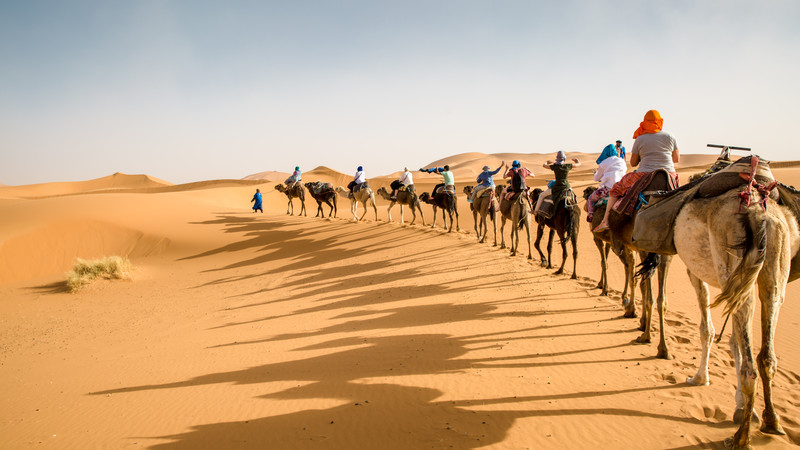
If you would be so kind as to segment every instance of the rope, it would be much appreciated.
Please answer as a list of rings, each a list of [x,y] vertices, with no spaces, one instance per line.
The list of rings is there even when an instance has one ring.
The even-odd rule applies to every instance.
[[[767,205],[767,199],[773,189],[777,186],[778,182],[774,181],[765,185],[757,182],[755,177],[759,162],[759,156],[753,155],[750,161],[750,173],[743,172],[739,174],[742,178],[748,181],[748,183],[743,190],[743,191],[738,194],[740,202],[737,213],[741,213],[743,208],[746,209],[752,204],[752,191],[755,190],[761,195],[761,200],[758,201],[766,211]]]

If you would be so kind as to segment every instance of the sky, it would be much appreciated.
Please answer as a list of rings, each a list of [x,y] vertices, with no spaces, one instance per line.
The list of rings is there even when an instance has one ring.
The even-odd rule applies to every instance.
[[[536,1],[476,0],[288,0],[284,1],[128,0],[0,0],[0,184],[13,185],[93,179],[115,173],[146,174],[175,183],[245,176],[271,170],[290,172],[297,165],[306,171],[322,165],[349,174],[362,164],[368,177],[388,174],[465,152],[504,153],[598,152],[618,138],[630,149],[632,134],[648,109],[659,109],[682,153],[719,153],[705,146],[710,143],[749,147],[767,160],[797,160],[796,137],[800,91],[800,2],[796,0]]]

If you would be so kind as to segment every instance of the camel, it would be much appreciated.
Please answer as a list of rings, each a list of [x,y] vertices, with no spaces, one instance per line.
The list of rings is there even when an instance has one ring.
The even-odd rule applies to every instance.
[[[572,243],[573,271],[571,279],[577,279],[577,257],[578,253],[577,244],[577,238],[580,225],[580,218],[581,214],[580,209],[576,204],[567,208],[565,204],[566,199],[562,198],[555,206],[555,212],[552,218],[546,218],[542,216],[534,217],[537,224],[537,236],[534,245],[539,253],[542,266],[551,269],[552,267],[551,259],[552,245],[554,234],[557,233],[562,247],[562,264],[555,274],[559,275],[563,273],[565,268],[568,255],[567,250],[567,240]],[[550,227],[546,259],[540,248],[540,242],[543,235],[545,226]],[[542,193],[541,189],[536,188],[531,195],[531,200],[534,204]]]
[[[391,214],[391,209],[396,203],[400,205],[400,211],[401,217],[400,222],[404,224],[404,205],[408,205],[410,207],[413,217],[410,223],[412,226],[416,219],[416,215],[415,208],[419,210],[421,219],[424,227],[424,219],[419,199],[415,192],[413,191],[404,190],[398,191],[396,200],[392,200],[390,194],[384,186],[378,189],[377,194],[384,199],[391,202],[387,208],[388,218],[390,222],[392,221]]]
[[[761,432],[772,434],[785,435],[772,400],[772,381],[777,371],[777,358],[773,347],[779,309],[784,300],[786,284],[800,276],[800,216],[796,209],[800,192],[784,186],[779,186],[778,202],[768,194],[776,184],[754,186],[755,167],[753,163],[750,184],[733,188],[721,195],[709,198],[693,197],[686,202],[676,217],[673,228],[675,250],[684,263],[698,298],[701,314],[700,330],[702,350],[697,372],[686,381],[694,385],[707,385],[709,357],[715,333],[709,309],[722,303],[733,320],[730,346],[735,362],[737,374],[734,421],[739,427],[733,437],[726,440],[726,445],[733,448],[750,448],[750,423],[754,416],[754,403],[757,377],[761,375],[765,403]],[[761,305],[761,349],[756,358],[753,353],[752,326],[757,294]],[[711,305],[707,285],[719,287],[722,291]],[[648,266],[657,262],[658,257],[651,254],[642,266]]]
[[[532,253],[530,233],[530,221],[529,206],[525,199],[527,194],[523,192],[517,194],[510,200],[505,198],[505,193],[503,187],[499,188],[501,201],[500,200],[501,223],[500,231],[501,235],[501,248],[506,248],[504,237],[504,228],[507,220],[511,221],[512,225],[511,232],[511,255],[516,256],[519,245],[519,228],[525,227],[529,251],[527,259],[532,260]]]
[[[329,217],[336,217],[338,211],[337,207],[336,194],[334,190],[324,183],[318,182],[305,183],[305,186],[314,200],[318,203],[318,209],[315,217],[322,215],[322,218],[325,218],[322,206],[323,203],[327,204],[330,208]]]
[[[353,214],[353,219],[357,221],[362,220],[367,213],[368,202],[371,202],[373,208],[375,213],[375,219],[377,222],[377,208],[374,194],[369,186],[364,186],[360,189],[354,192],[352,195],[348,189],[341,186],[337,186],[336,191],[339,195],[351,201],[351,211]],[[357,207],[359,202],[364,204],[364,212],[360,218],[357,215]]]
[[[493,246],[497,246],[497,238],[496,213],[498,209],[498,205],[493,190],[487,188],[469,205],[473,215],[475,230],[479,243],[484,243],[488,232],[488,227],[487,214],[490,218],[493,226],[494,242]],[[469,198],[472,194],[473,190],[473,186],[466,186],[463,191]],[[480,224],[477,217],[480,213]]]
[[[448,229],[447,222],[447,214],[450,218],[450,226],[447,232],[452,232],[454,222],[453,217],[455,214],[455,219],[456,231],[460,231],[458,223],[457,196],[453,193],[453,194],[445,192],[443,188],[435,192],[433,196],[424,191],[418,198],[423,202],[433,205],[434,216],[431,227],[435,229],[435,222],[438,207],[443,210],[442,215],[444,223],[444,228]]]
[[[593,238],[594,242],[597,247],[601,257],[601,278],[596,288],[601,289],[601,295],[607,296],[609,291],[607,271],[609,251],[612,249],[622,262],[625,269],[626,279],[622,294],[622,302],[625,309],[625,313],[624,317],[635,317],[634,299],[635,295],[636,279],[634,275],[635,261],[634,253],[629,248],[614,242],[609,229],[601,232],[593,232]],[[591,229],[597,226],[602,218],[605,210],[605,206],[600,206],[595,212],[592,218]],[[583,192],[583,196],[586,200],[598,187],[587,187]],[[627,296],[630,288],[630,298]],[[601,219],[595,220],[596,216]]]
[[[287,214],[293,215],[293,198],[299,198],[301,205],[301,209],[299,215],[307,215],[304,203],[305,199],[305,188],[299,183],[292,187],[288,188],[279,182],[275,187],[275,191],[276,190],[285,194],[288,198]]]
[[[657,301],[653,302],[651,285],[652,281],[650,277],[643,277],[640,287],[642,295],[642,314],[639,327],[642,333],[635,341],[639,343],[651,343],[651,328],[653,308],[654,304],[658,304],[660,335],[657,357],[663,359],[671,359],[665,336],[666,292],[666,281],[672,256],[664,254],[653,267],[653,270],[658,269],[658,294]],[[610,229],[606,231],[610,236],[613,248],[626,247],[621,253],[638,251],[641,259],[645,259],[649,252],[640,250],[633,241],[632,237],[636,213],[631,217],[613,210],[609,213],[609,221]],[[651,183],[643,192],[646,198],[650,197],[648,193],[658,191],[666,191],[668,187],[666,171],[657,174]],[[601,206],[594,211],[592,230],[600,223],[605,212],[605,206]],[[624,317],[636,317],[635,306],[633,300],[627,303],[623,302],[624,310]],[[635,286],[629,277],[633,277],[632,266],[627,266],[626,278],[631,284],[631,290]]]
[[[787,208],[770,199],[766,203],[766,211],[760,204],[753,204],[740,214],[730,214],[739,208],[738,188],[718,197],[707,199],[694,199],[685,205],[676,219],[674,227],[674,241],[678,255],[686,265],[690,279],[696,291],[701,312],[700,332],[702,344],[701,358],[697,373],[686,381],[696,385],[708,385],[708,361],[714,336],[709,307],[722,303],[731,314],[733,327],[730,345],[736,364],[738,383],[735,397],[736,411],[734,418],[740,425],[733,439],[734,448],[747,448],[749,444],[749,426],[753,413],[756,381],[759,374],[762,378],[765,406],[761,431],[770,434],[785,434],[772,402],[772,380],[777,371],[777,361],[774,349],[774,338],[780,306],[783,302],[793,260],[800,245],[797,217]],[[752,337],[752,322],[754,314],[756,291],[761,303],[762,348],[757,357],[758,374],[755,370]],[[710,306],[708,284],[723,289],[714,304]]]

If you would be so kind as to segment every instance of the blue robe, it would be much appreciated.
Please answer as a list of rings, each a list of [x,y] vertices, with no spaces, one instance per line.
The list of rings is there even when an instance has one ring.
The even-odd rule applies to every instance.
[[[262,194],[257,192],[251,201],[254,201],[253,209],[254,211],[258,210],[262,210],[263,212],[262,201]]]

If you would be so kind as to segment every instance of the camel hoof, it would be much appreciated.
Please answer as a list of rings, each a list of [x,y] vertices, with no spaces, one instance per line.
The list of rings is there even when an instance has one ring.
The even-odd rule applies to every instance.
[[[577,279],[577,276],[574,272],[570,278],[570,279],[574,279],[573,280]]]
[[[650,337],[645,335],[646,334],[643,334],[636,338],[635,342],[638,343],[646,344],[647,343],[651,343],[651,339]]]
[[[626,318],[636,318],[637,316],[635,310],[634,311],[630,311],[626,310],[624,313],[623,317]],[[640,331],[644,331],[642,330],[640,329]]]
[[[559,275],[563,274],[563,269],[561,269],[557,270],[554,274],[555,275]],[[550,268],[549,266],[548,268]]]
[[[664,350],[659,349],[659,350],[656,356],[658,359],[671,360],[673,359],[668,350],[664,349]]]
[[[764,419],[760,431],[767,434],[778,435],[787,435],[780,423],[780,419],[777,413],[773,413],[771,417],[765,410],[764,415]]]
[[[709,382],[707,378],[703,381],[702,378],[698,378],[696,375],[695,377],[691,377],[687,378],[686,383],[695,386],[708,386]]]
[[[602,289],[604,288],[603,283],[599,282],[598,283],[595,287],[595,289]],[[606,294],[604,291],[602,295],[606,295]]]
[[[730,449],[737,449],[735,450],[742,449],[752,449],[752,447],[749,443],[749,442],[743,445],[738,445],[736,442],[735,437],[733,437],[725,439],[724,444],[725,448]]]
[[[533,260],[533,259],[532,255],[528,255],[527,259],[529,260]]]

